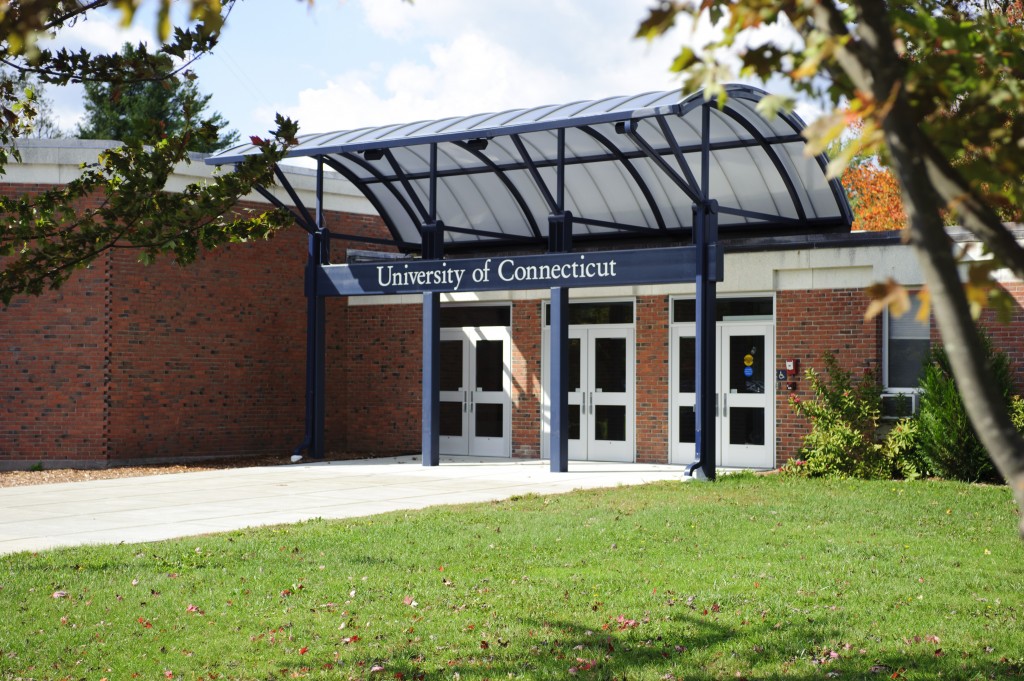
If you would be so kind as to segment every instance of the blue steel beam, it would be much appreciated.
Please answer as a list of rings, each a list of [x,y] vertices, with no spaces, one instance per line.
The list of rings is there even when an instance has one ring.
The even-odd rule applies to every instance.
[[[550,344],[550,375],[549,379],[551,400],[550,409],[549,454],[551,472],[568,472],[568,446],[569,424],[568,396],[569,374],[569,344],[568,340],[569,316],[569,306],[568,289],[563,287],[551,287],[549,340]]]
[[[422,398],[422,424],[421,437],[422,465],[429,467],[439,466],[440,393],[440,293],[426,291],[423,295],[423,355]]]
[[[628,172],[634,183],[643,195],[660,230],[667,227],[661,211],[647,184],[642,178],[636,168],[631,161],[621,150],[614,146],[608,138],[590,127],[582,127],[581,131],[590,136],[607,149],[619,164]]]

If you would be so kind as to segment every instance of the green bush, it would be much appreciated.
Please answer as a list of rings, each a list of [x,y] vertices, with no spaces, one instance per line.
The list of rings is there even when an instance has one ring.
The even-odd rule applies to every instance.
[[[858,381],[851,372],[842,368],[832,353],[823,355],[824,376],[810,369],[805,373],[815,398],[804,401],[794,397],[790,402],[797,413],[809,419],[812,427],[805,439],[798,459],[790,460],[781,468],[784,473],[815,477],[882,479],[900,478],[911,479],[921,477],[926,471],[919,455],[917,422],[913,419],[902,419],[884,434],[879,427],[882,391],[874,372],[865,373]],[[1024,422],[1024,401],[1020,412]]]
[[[927,465],[920,456],[919,423],[915,417],[900,419],[888,432],[882,445],[884,454],[897,478],[915,479],[928,475],[929,471]]]
[[[972,482],[1002,482],[1001,477],[969,421],[963,401],[954,380],[948,357],[943,347],[937,346],[931,349],[920,385],[919,441],[921,458],[928,474],[950,479]],[[1012,407],[1018,412],[1014,422],[1024,426],[1024,407],[1011,400],[1013,390],[1010,363],[1006,354],[994,350],[989,339],[982,333],[986,357],[1008,410]]]
[[[800,450],[800,459],[788,461],[782,471],[815,477],[864,478],[886,478],[892,475],[882,446],[875,441],[881,405],[880,398],[881,392],[875,375],[870,372],[855,381],[852,372],[842,368],[833,353],[826,353],[823,358],[825,374],[819,374],[812,368],[805,373],[815,399],[802,401],[795,397],[790,400],[795,412],[810,420],[812,427]]]

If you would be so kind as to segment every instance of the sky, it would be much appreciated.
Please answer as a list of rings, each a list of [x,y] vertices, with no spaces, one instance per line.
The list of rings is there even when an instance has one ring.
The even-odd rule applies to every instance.
[[[666,37],[652,43],[632,37],[653,0],[415,0],[317,0],[312,6],[303,0],[240,0],[234,6],[218,46],[193,65],[200,91],[212,95],[210,110],[221,113],[242,138],[272,130],[275,111],[299,120],[300,133],[322,132],[479,113],[678,88],[681,82],[668,69],[690,27],[678,27]],[[99,15],[79,24],[60,42],[95,49],[115,50],[126,41],[153,43],[154,3],[143,3],[135,22],[127,31],[117,28],[114,14]],[[62,128],[71,129],[82,117],[81,91],[49,92]]]

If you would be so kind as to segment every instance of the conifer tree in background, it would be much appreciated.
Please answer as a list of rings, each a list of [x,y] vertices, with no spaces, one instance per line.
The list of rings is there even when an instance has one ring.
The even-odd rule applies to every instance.
[[[209,100],[195,89],[189,65],[215,47],[235,0],[156,0],[147,4],[156,8],[154,53],[135,47],[127,53],[105,53],[67,47],[51,48],[71,27],[108,8],[120,11],[123,26],[132,25],[139,2],[126,1],[0,0],[0,63],[28,81],[60,86],[72,83],[92,83],[101,101],[115,110],[124,109],[135,86],[162,88],[177,105],[174,115],[153,111],[138,120],[156,121],[137,137],[126,132],[94,129],[99,136],[120,138],[124,145],[105,150],[74,179],[46,191],[0,196],[0,308],[17,297],[59,288],[76,271],[112,249],[133,249],[144,263],[166,254],[182,265],[193,262],[200,252],[223,244],[264,238],[293,221],[284,210],[239,210],[237,203],[257,186],[274,184],[274,165],[296,141],[297,123],[279,114],[269,135],[249,135],[255,151],[233,168],[170,193],[165,183],[179,165],[192,163],[191,152],[221,148],[236,137],[222,132],[223,119],[204,110]],[[39,134],[47,106],[31,88],[0,78],[0,179],[10,161],[20,161],[19,140]],[[176,1],[189,19],[185,25],[174,25],[170,10]],[[98,204],[83,200],[100,197]]]
[[[131,74],[125,74],[123,80],[85,83],[85,121],[78,126],[77,136],[84,139],[98,139],[117,140],[132,144],[152,144],[167,137],[180,135],[198,121],[201,125],[215,126],[218,131],[215,137],[192,137],[188,145],[190,151],[213,152],[236,143],[239,137],[237,131],[224,129],[227,123],[219,112],[210,113],[206,110],[212,95],[202,95],[194,79],[175,74],[173,61],[167,55],[158,55],[157,60],[166,75],[160,78],[131,79]],[[145,45],[134,46],[126,42],[120,54],[129,61],[146,56],[147,51]]]

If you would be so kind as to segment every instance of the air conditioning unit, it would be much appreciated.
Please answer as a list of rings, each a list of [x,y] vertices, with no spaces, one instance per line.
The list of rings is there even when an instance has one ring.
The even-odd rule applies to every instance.
[[[896,419],[913,416],[918,412],[918,393],[892,393],[881,395],[881,412],[882,418],[889,419]]]

